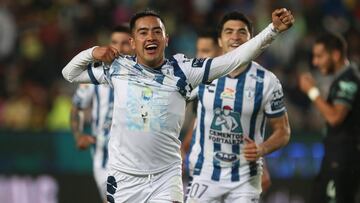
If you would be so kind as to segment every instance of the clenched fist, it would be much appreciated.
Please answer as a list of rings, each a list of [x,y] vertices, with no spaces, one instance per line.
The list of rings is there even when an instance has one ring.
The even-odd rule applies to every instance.
[[[108,64],[111,64],[113,60],[119,56],[120,55],[119,51],[115,48],[111,46],[105,46],[101,47],[97,47],[93,50],[92,55],[95,60],[104,62]]]
[[[280,8],[282,9],[276,9],[272,14],[272,22],[274,27],[277,31],[282,32],[288,29],[293,25],[295,21],[294,17],[291,12],[285,8]]]

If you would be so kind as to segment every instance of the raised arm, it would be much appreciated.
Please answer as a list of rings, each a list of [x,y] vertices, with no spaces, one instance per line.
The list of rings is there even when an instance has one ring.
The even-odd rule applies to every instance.
[[[115,48],[108,46],[104,47],[93,47],[89,49],[85,50],[81,52],[77,55],[63,68],[62,73],[64,78],[70,82],[89,83],[95,83],[103,81],[103,70],[98,68],[95,72],[92,69],[88,68],[88,64],[95,61],[102,61],[106,63],[111,63],[115,58],[119,56],[119,52]]]
[[[268,47],[278,34],[290,28],[294,22],[294,18],[290,12],[284,8],[275,10],[272,14],[272,23],[268,26],[261,32],[253,38],[247,42],[240,46],[234,50],[224,55],[214,58],[206,68],[209,68],[205,72],[203,81],[208,82],[220,77],[226,75],[238,67],[242,66],[248,63],[259,55],[264,49]]]

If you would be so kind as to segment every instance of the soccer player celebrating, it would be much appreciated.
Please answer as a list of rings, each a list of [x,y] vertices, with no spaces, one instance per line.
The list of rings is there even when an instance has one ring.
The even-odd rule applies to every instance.
[[[358,190],[359,183],[360,163],[360,150],[359,146],[360,134],[359,120],[360,110],[360,80],[358,68],[347,59],[346,52],[346,42],[342,37],[332,34],[325,34],[318,38],[313,46],[313,57],[312,62],[319,70],[323,75],[335,75],[330,87],[328,96],[326,100],[321,96],[313,78],[310,73],[305,73],[300,76],[299,85],[300,89],[307,95],[324,118],[326,122],[326,135],[324,139],[324,144],[325,152],[319,174],[314,185],[311,197],[311,202],[333,202],[342,203],[355,202],[355,197]]]
[[[190,94],[191,90],[203,82],[208,82],[227,74],[236,68],[249,62],[270,44],[278,33],[287,30],[295,21],[289,10],[283,9],[273,11],[271,24],[251,40],[236,49],[224,55],[207,60],[189,59],[180,53],[168,59],[164,57],[164,51],[168,41],[163,21],[157,13],[148,10],[135,14],[130,21],[130,27],[133,39],[132,45],[136,52],[136,57],[121,56],[117,50],[110,47],[94,47],[78,54],[63,68],[63,76],[70,82],[112,83],[114,89],[114,111],[109,143],[109,173],[107,189],[107,202],[183,202],[183,193],[181,175],[181,167],[180,142],[178,138],[184,117],[186,100]],[[111,63],[110,69],[86,68],[86,64],[95,60]]]
[[[92,152],[93,158],[93,169],[94,177],[102,198],[106,201],[106,191],[107,169],[108,151],[107,142],[108,142],[113,110],[114,94],[113,89],[108,85],[80,84],[73,98],[73,104],[71,114],[71,125],[73,134],[78,148],[82,150],[86,149],[92,145],[95,145]],[[110,45],[116,49],[122,54],[131,55],[133,51],[130,45],[130,28],[123,26],[117,26],[111,31]],[[92,108],[92,135],[85,134],[83,130],[84,126],[83,117],[83,110],[90,107]],[[88,63],[88,67],[102,67],[102,63]]]
[[[253,61],[239,66],[226,76],[213,81],[209,84],[199,84],[197,91],[199,102],[197,113],[197,126],[190,157],[193,170],[193,181],[187,197],[187,202],[212,202],[258,202],[261,191],[262,161],[263,156],[276,150],[288,143],[290,135],[290,129],[283,99],[283,91],[277,78],[269,71]],[[238,12],[232,12],[227,14],[222,18],[218,27],[219,37],[219,44],[224,53],[228,53],[250,40],[252,33],[252,24],[246,16]],[[269,138],[264,141],[264,130],[266,117],[268,118],[273,131]]]

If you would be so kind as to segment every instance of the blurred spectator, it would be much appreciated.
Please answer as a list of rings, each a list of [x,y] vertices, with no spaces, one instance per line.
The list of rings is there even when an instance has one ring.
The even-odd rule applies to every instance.
[[[6,8],[2,8],[0,4],[0,60],[10,55],[13,51],[15,46],[16,30],[16,26],[13,17]]]

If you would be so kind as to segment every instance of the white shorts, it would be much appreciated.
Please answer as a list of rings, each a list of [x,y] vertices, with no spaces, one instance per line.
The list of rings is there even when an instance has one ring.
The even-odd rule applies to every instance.
[[[107,168],[99,167],[94,167],[93,170],[94,178],[98,188],[100,195],[102,199],[102,200],[106,200],[106,186],[107,181],[108,173],[106,169]]]
[[[183,203],[183,190],[181,172],[181,166],[175,166],[160,173],[147,175],[135,175],[129,174],[114,170],[109,170],[109,176],[107,180],[107,201],[110,203],[146,203],[171,203],[176,202]]]
[[[189,189],[187,190],[186,199],[186,203],[218,203],[222,202],[227,203],[239,202],[244,203],[258,203],[260,198],[261,190],[261,173],[258,173],[257,175],[247,178],[247,180],[241,180],[236,182],[232,182],[228,180],[224,181],[215,181],[211,180],[211,173],[207,173],[204,169],[200,175],[194,176]]]

